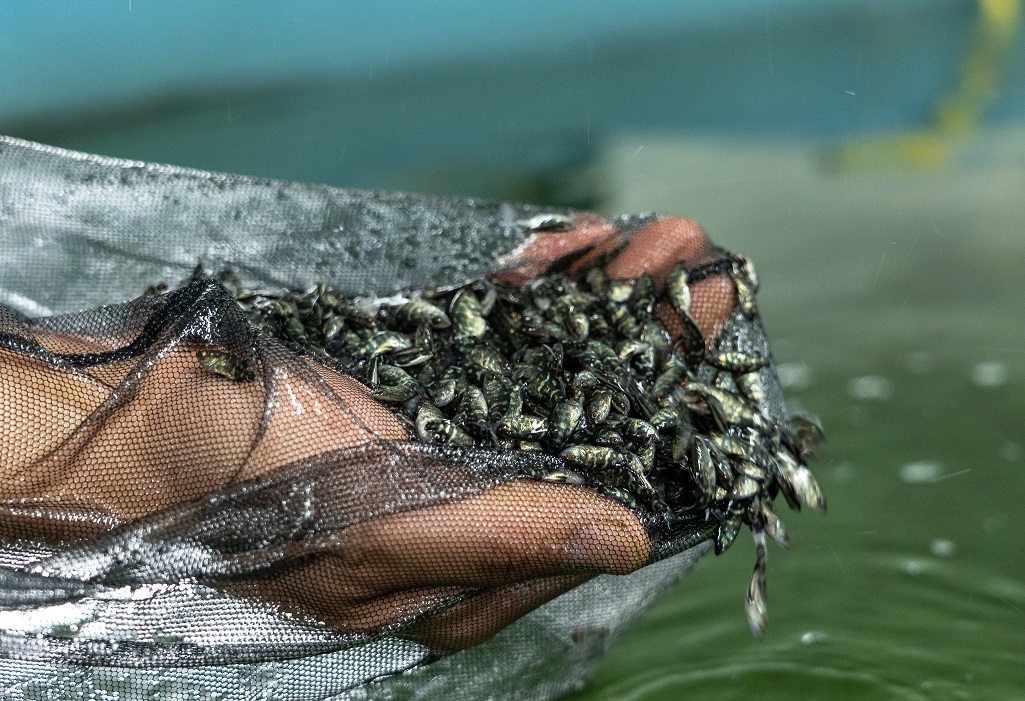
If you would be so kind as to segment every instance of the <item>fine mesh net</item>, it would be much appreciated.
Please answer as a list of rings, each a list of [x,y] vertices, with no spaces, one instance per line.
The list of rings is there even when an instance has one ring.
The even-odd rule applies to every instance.
[[[764,614],[764,531],[785,542],[770,503],[780,490],[791,504],[825,505],[802,463],[806,442],[787,416],[749,289],[757,285],[742,259],[713,246],[687,220],[641,216],[609,220],[593,215],[508,205],[288,185],[82,156],[5,138],[0,145],[0,225],[7,259],[0,275],[0,411],[4,428],[0,433],[0,681],[10,699],[114,695],[120,698],[549,698],[576,687],[617,633],[709,548],[726,549],[743,521],[755,530],[760,562],[748,594],[753,628]],[[713,485],[704,496],[689,472],[678,481],[695,502],[669,500],[657,469],[618,486],[584,468],[567,478],[568,444],[509,442],[493,431],[474,443],[425,439],[413,420],[430,393],[421,389],[409,419],[362,373],[393,357],[374,350],[358,368],[351,350],[335,343],[309,325],[314,308],[293,314],[308,325],[299,344],[287,323],[255,317],[247,288],[305,290],[318,281],[338,294],[379,301],[399,292],[454,289],[480,279],[516,291],[549,274],[580,280],[596,269],[613,281],[647,274],[655,290],[646,316],[677,345],[689,387],[710,387],[702,396],[676,392],[696,421],[678,461],[700,476],[706,442]],[[184,281],[168,293],[137,295],[153,283]],[[682,274],[688,312],[668,291]],[[353,324],[352,344],[382,337]],[[222,278],[188,273],[198,259]]]

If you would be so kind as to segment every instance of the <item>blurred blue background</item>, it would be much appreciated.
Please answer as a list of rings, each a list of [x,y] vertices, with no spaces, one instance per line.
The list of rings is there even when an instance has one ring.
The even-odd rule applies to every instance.
[[[652,0],[531,0],[521,3],[276,1],[119,0],[72,3],[44,0],[0,6],[0,132],[64,146],[130,158],[357,187],[410,187],[423,190],[588,202],[586,192],[566,186],[565,177],[593,158],[606,139],[624,131],[749,135],[772,139],[837,140],[888,130],[922,127],[934,120],[937,100],[958,84],[981,9],[976,0],[735,0],[675,2]],[[997,124],[1025,115],[1025,78],[1020,70],[1006,72],[986,101],[986,118]],[[1000,60],[1003,65],[1025,65],[1025,45],[1017,40]]]
[[[794,550],[769,552],[770,631],[762,643],[751,640],[741,609],[754,549],[744,537],[723,558],[704,562],[612,650],[582,699],[1025,699],[1025,509],[1025,157],[1025,49],[1022,0],[734,0],[676,2],[648,0],[524,0],[518,3],[137,0],[0,3],[0,132],[91,153],[274,178],[585,206],[615,213],[654,210],[691,215],[721,244],[749,255],[760,268],[759,307],[792,402],[822,416],[830,447],[813,467],[830,500],[828,517],[786,514]]]

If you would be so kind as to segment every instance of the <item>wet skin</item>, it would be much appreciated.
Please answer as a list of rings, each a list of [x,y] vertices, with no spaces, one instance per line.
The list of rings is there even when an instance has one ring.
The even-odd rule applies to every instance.
[[[452,503],[368,519],[339,533],[329,550],[253,584],[245,591],[308,614],[345,631],[369,631],[399,622],[410,621],[460,596],[460,602],[407,628],[406,634],[443,653],[480,643],[524,614],[599,573],[627,574],[648,562],[649,544],[645,529],[630,509],[574,485],[517,480]],[[155,392],[133,398],[130,411],[104,427],[83,451],[128,446],[132,456],[112,478],[96,479],[96,460],[80,459],[90,470],[48,471],[45,465],[65,450],[72,430],[109,399],[111,387],[8,351],[0,351],[4,399],[0,432],[1,498],[47,504],[71,503],[96,515],[93,522],[113,526],[270,471],[284,463],[380,438],[405,440],[407,432],[389,411],[371,399],[366,387],[323,366],[313,368],[348,407],[357,407],[355,415],[322,401],[323,413],[293,411],[282,402],[256,453],[245,457],[250,441],[244,430],[232,441],[208,421],[183,421],[167,417],[215,416],[248,407],[259,416],[263,400],[255,383],[231,383],[203,369],[194,349],[181,347],[152,371],[169,373],[167,380],[146,386],[175,388],[173,396]],[[613,224],[596,215],[581,214],[570,231],[539,233],[501,262],[499,277],[519,284],[545,272],[549,262],[579,253],[572,269],[581,269],[597,256],[620,250],[605,268],[610,278],[627,279],[649,272],[660,288],[677,262],[698,265],[707,261],[708,241],[700,227],[689,219],[667,216],[644,225],[625,244]],[[717,275],[692,285],[692,315],[706,339],[712,339],[737,302],[729,276]],[[171,451],[196,450],[215,457],[204,475],[167,474],[167,454]],[[298,377],[278,378],[288,395],[313,405],[322,390]],[[681,330],[672,307],[664,299],[655,310],[671,333]],[[49,535],[78,536],[73,524],[55,522]],[[147,484],[149,488],[120,491],[110,486]]]

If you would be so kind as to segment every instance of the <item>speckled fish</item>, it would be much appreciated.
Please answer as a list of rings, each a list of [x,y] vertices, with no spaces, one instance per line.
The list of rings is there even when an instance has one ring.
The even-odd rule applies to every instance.
[[[733,373],[751,373],[768,365],[769,361],[767,357],[757,353],[748,353],[737,351],[722,351],[724,352],[708,353],[707,358],[708,362],[720,368]]]
[[[473,292],[467,289],[462,289],[454,297],[450,306],[450,316],[458,335],[467,338],[479,338],[487,331],[488,325],[483,313],[482,305]]]
[[[236,382],[249,382],[255,378],[255,373],[247,367],[246,362],[241,358],[228,352],[217,350],[198,350],[196,355],[201,367],[209,373],[230,379]]]
[[[742,505],[734,501],[730,501],[727,507],[725,515],[720,524],[715,536],[714,549],[716,555],[720,555],[728,549],[736,539],[740,529],[745,509]]]
[[[444,310],[430,302],[420,297],[413,297],[395,309],[395,316],[397,321],[408,326],[416,327],[425,324],[438,329],[451,327],[451,320]]]
[[[681,263],[675,266],[666,281],[666,293],[670,302],[678,314],[689,314],[691,307],[691,295],[688,280],[686,266]]]
[[[821,513],[826,511],[826,501],[822,491],[811,472],[803,465],[797,463],[784,455],[777,461],[779,483],[785,495],[789,493],[796,497],[797,501]]]
[[[691,453],[691,464],[694,477],[698,486],[701,503],[708,503],[714,495],[716,483],[716,473],[712,451],[707,438],[699,435],[693,438]]]
[[[755,637],[761,639],[767,627],[767,606],[765,577],[766,569],[766,558],[765,535],[756,529],[753,533],[756,547],[756,560],[748,587],[745,608],[750,630]]]
[[[552,411],[551,428],[548,437],[553,444],[558,447],[562,446],[578,428],[584,416],[584,408],[578,401],[566,400],[556,404]]]
[[[620,451],[607,447],[588,445],[578,445],[567,448],[559,454],[569,464],[586,469],[604,469],[626,465],[626,459]]]

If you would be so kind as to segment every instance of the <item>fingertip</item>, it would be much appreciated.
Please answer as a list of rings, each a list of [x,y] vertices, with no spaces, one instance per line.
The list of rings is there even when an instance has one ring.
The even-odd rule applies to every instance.
[[[683,324],[677,312],[667,300],[661,300],[655,306],[654,313],[669,334],[674,339],[680,337],[683,331]]]
[[[717,275],[694,283],[691,287],[691,315],[701,331],[707,345],[711,346],[723,325],[732,313],[737,303],[737,294],[733,281],[726,275]]]
[[[721,329],[732,313],[737,303],[736,288],[727,275],[718,275],[694,283],[691,287],[691,300],[690,315],[699,328],[708,348],[712,348]],[[677,312],[667,301],[662,300],[655,307],[655,314],[665,327],[671,337],[678,338],[683,331],[683,325]]]
[[[662,217],[647,225],[643,230],[651,231],[653,235],[658,237],[671,247],[684,259],[694,258],[704,253],[711,244],[703,228],[694,219],[679,216]]]
[[[647,564],[650,552],[650,542],[645,530],[636,516],[620,505],[612,504],[598,517],[583,521],[574,535],[567,543],[565,548],[567,564],[587,569],[613,574],[627,574]]]
[[[577,212],[572,215],[573,228],[567,231],[538,232],[530,236],[514,250],[497,261],[493,279],[512,285],[522,285],[545,273],[553,262],[576,252],[584,252],[580,261],[590,261],[598,254],[618,245],[615,226],[606,218],[593,212]]]
[[[637,277],[646,272],[652,275],[657,283],[662,284],[676,263],[702,258],[712,246],[703,228],[691,218],[677,216],[660,217],[642,226],[633,236],[623,251],[607,267],[606,272],[611,278],[624,279]]]

